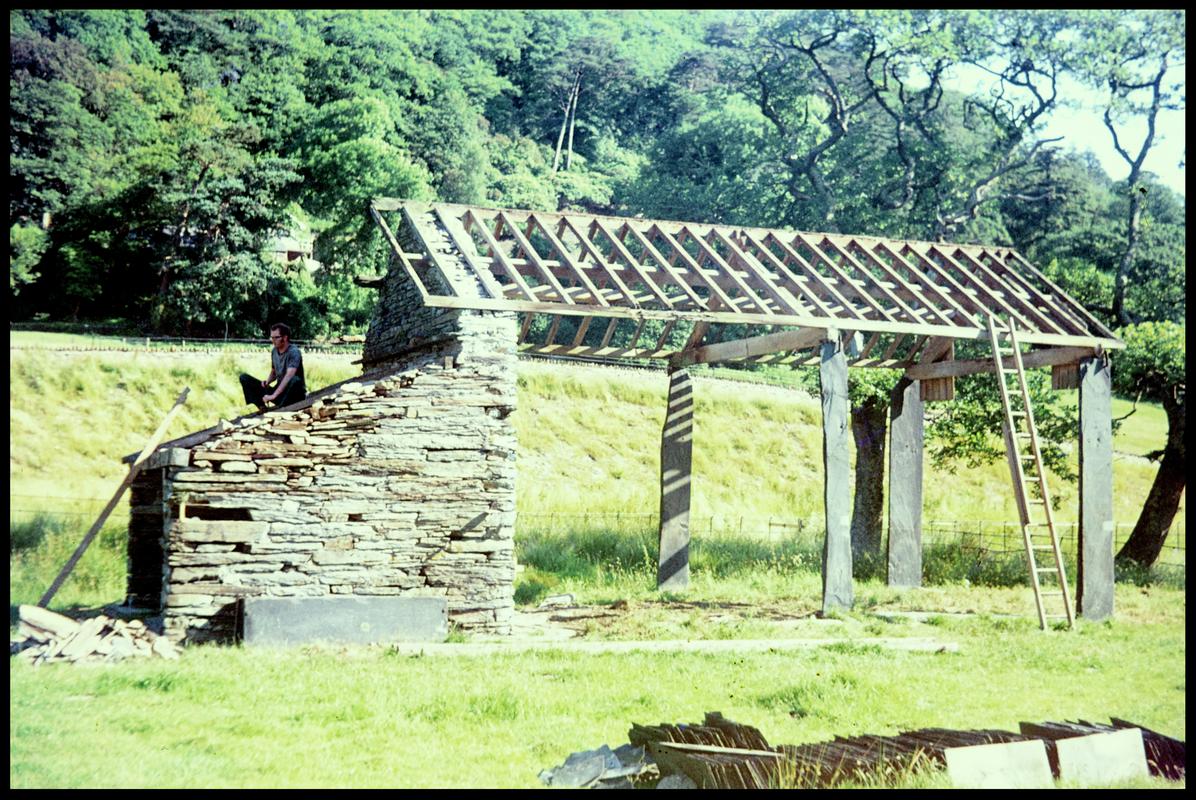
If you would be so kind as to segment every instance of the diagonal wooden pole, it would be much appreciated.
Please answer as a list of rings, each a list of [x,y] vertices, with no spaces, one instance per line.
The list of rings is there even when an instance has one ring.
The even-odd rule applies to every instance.
[[[170,410],[130,468],[129,472],[120,485],[113,496],[48,589],[38,602],[39,607],[45,608],[62,585],[99,531],[125,491],[131,484],[141,469],[142,465],[159,444],[173,418],[182,407],[189,392],[188,386],[180,394]]]

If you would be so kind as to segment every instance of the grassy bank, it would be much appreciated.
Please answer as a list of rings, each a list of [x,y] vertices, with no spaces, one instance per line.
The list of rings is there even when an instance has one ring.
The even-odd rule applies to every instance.
[[[926,623],[875,615],[888,601],[827,621],[807,620],[788,635],[835,637],[840,643],[812,650],[726,655],[632,653],[582,656],[558,650],[513,656],[401,657],[380,648],[341,651],[316,648],[285,652],[228,647],[191,648],[178,663],[158,661],[91,667],[10,665],[10,786],[15,787],[536,787],[539,770],[558,765],[573,751],[625,742],[631,723],[696,722],[710,709],[762,730],[770,742],[795,744],[863,733],[888,734],[925,726],[1016,729],[1018,721],[1125,718],[1186,739],[1182,594],[1166,589],[1124,598],[1118,620],[1066,633],[1038,631],[1026,621],[992,615],[931,617]],[[959,644],[958,652],[899,652],[868,644],[878,630],[885,635],[919,635]],[[698,627],[694,614],[657,604],[633,605],[631,613],[668,617],[668,623],[641,622],[646,633],[664,634],[675,625]],[[991,591],[958,587],[950,590],[951,605],[989,604]],[[717,602],[699,587],[693,599]],[[869,584],[862,587],[864,596],[881,590]]]
[[[522,513],[625,512],[621,522],[590,525],[568,516],[519,524],[516,602],[527,609],[551,593],[570,593],[590,611],[576,625],[587,639],[826,639],[835,643],[817,649],[717,655],[648,652],[583,656],[564,650],[500,656],[406,657],[383,648],[272,650],[217,646],[189,648],[180,660],[35,668],[10,660],[10,786],[15,788],[186,787],[492,787],[535,788],[538,773],[582,749],[625,743],[631,723],[696,722],[709,710],[759,728],[774,745],[869,733],[888,734],[920,727],[1016,729],[1018,721],[1125,718],[1186,739],[1185,580],[1183,570],[1116,584],[1116,619],[1066,632],[1037,630],[1020,557],[969,558],[957,548],[926,547],[926,587],[893,590],[878,579],[880,565],[863,565],[852,611],[818,619],[820,541],[812,533],[769,540],[732,530],[702,531],[693,541],[691,589],[681,595],[655,592],[655,536],[644,515],[656,510],[658,443],[665,385],[662,374],[520,363],[518,433],[518,506]],[[80,498],[106,498],[123,474],[120,456],[138,449],[184,384],[193,390],[186,409],[167,436],[182,435],[245,411],[234,377],[240,371],[260,372],[266,356],[20,351],[11,353],[10,464],[13,497],[38,494],[47,505],[10,524],[10,603],[34,602],[66,559],[91,518]],[[700,378],[696,382],[694,517],[759,518],[817,515],[821,504],[819,416],[815,400],[787,389]],[[927,516],[1009,519],[1008,479],[1002,465],[927,476]],[[124,528],[115,517],[56,597],[55,607],[95,607],[124,597]],[[1132,520],[1155,468],[1127,456],[1114,464],[1117,518]],[[311,388],[355,375],[349,357],[312,355],[306,360]],[[1130,454],[1156,448],[1146,408],[1122,426],[1116,448]],[[955,652],[906,652],[879,648],[876,637],[919,637],[959,645]],[[943,775],[906,777],[899,787],[945,786]],[[1062,507],[1074,515],[1074,492]]]

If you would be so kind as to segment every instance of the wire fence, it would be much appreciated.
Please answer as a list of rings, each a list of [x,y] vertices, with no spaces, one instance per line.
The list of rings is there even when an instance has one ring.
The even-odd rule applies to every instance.
[[[1023,553],[1024,547],[1020,525],[1014,521],[963,520],[923,520],[922,544],[957,548],[961,553],[979,558]],[[819,515],[798,518],[776,517],[755,518],[742,516],[715,515],[690,518],[690,536],[712,535],[750,537],[776,543],[795,540],[806,540],[820,544],[825,530],[824,519]],[[655,532],[659,524],[659,515],[651,512],[586,512],[570,513],[522,512],[517,515],[517,531],[608,530],[626,532]],[[1186,519],[1180,516],[1172,525],[1156,564],[1186,568]],[[1055,527],[1063,553],[1074,556],[1078,545],[1078,523],[1056,523]],[[1134,526],[1132,522],[1115,523],[1114,550],[1119,550],[1129,538]],[[888,534],[887,527],[882,532],[882,539]]]
[[[960,553],[978,558],[1025,552],[1018,522],[978,520],[924,520],[922,528],[923,545],[957,548]],[[690,517],[690,536],[744,537],[776,543],[803,540],[820,545],[825,528],[821,515],[802,517],[759,517],[712,515]],[[653,537],[660,523],[657,512],[519,512],[516,516],[516,534],[600,530]],[[71,498],[37,495],[10,494],[10,524],[14,525],[41,516],[54,518],[83,531],[97,517],[108,500],[96,498]],[[1180,515],[1171,527],[1157,564],[1186,568],[1186,519]],[[1063,553],[1075,556],[1078,540],[1078,523],[1056,523],[1056,529]],[[1115,524],[1114,539],[1115,552],[1125,543],[1133,529],[1133,522]],[[127,496],[113,512],[109,524],[127,524],[129,512]]]
[[[71,332],[71,340],[41,343],[35,342],[10,342],[10,350],[39,350],[77,352],[166,352],[182,354],[239,353],[259,353],[271,346],[267,339],[144,336],[132,335],[110,335],[84,332]],[[365,337],[357,336],[318,341],[295,339],[294,343],[306,352],[337,354],[359,354]],[[35,328],[22,328],[14,323],[12,330],[42,331]]]

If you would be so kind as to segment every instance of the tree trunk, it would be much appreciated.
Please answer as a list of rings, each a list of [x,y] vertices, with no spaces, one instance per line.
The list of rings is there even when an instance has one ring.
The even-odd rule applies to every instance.
[[[1136,187],[1137,169],[1131,176],[1130,189],[1131,193],[1129,217],[1127,224],[1127,245],[1119,264],[1115,280],[1112,304],[1112,312],[1119,325],[1128,325],[1133,323],[1125,307],[1125,298],[1129,273],[1133,266],[1137,248],[1144,195]]]
[[[561,157],[565,134],[568,126],[569,110],[572,98],[570,94],[570,102],[565,105],[563,109],[562,123],[557,140],[551,172],[555,174],[558,169]]]
[[[851,545],[854,564],[875,563],[882,556],[881,543],[883,504],[883,483],[888,407],[880,400],[871,400],[851,409],[852,429],[856,447],[855,490],[851,529]]]
[[[565,164],[565,170],[568,171],[571,167],[576,116],[576,112],[580,90],[580,72],[576,83],[575,83],[569,120],[569,130]]]
[[[570,152],[572,147],[572,132],[570,126],[570,122],[576,103],[576,98],[579,87],[580,73],[578,73],[570,90],[566,101],[562,108],[562,124],[558,136],[551,173],[555,174],[559,167],[563,149],[567,129],[570,134],[569,144]],[[568,160],[565,168],[568,169]]]
[[[1163,397],[1169,425],[1167,442],[1157,474],[1138,520],[1129,538],[1115,558],[1119,562],[1133,561],[1144,567],[1151,567],[1160,555],[1186,487],[1185,447],[1186,395],[1179,399],[1169,396]]]

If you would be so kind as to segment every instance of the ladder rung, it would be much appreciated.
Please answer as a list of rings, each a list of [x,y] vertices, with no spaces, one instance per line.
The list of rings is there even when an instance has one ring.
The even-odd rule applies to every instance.
[[[1062,591],[1040,591],[1040,596],[1065,596],[1066,593]]]
[[[1031,544],[1031,549],[1036,550],[1040,550],[1045,551],[1050,550],[1054,550],[1053,545],[1035,545]]]
[[[1054,572],[1058,569],[1055,567],[1036,567],[1035,570],[1037,572]]]

